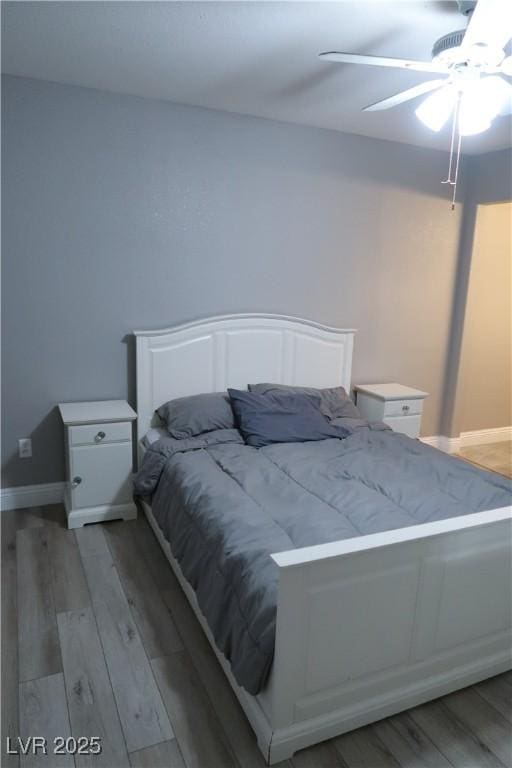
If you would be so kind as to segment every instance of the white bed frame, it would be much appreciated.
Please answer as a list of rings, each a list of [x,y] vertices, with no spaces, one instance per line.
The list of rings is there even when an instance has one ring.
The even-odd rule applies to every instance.
[[[261,751],[269,764],[288,758],[299,749],[382,718],[512,668],[511,643],[511,561],[512,515],[510,507],[272,555],[279,572],[279,586],[275,654],[270,680],[262,693],[254,697],[238,686],[223,655],[217,649],[191,589],[147,505],[145,513],[214,650],[256,734]],[[354,331],[328,328],[307,320],[278,316],[251,314],[215,318],[165,330],[135,332],[137,352],[138,445],[151,425],[155,408],[171,398],[202,392],[226,390],[227,385],[244,389],[249,382],[270,381],[294,385],[331,386],[342,384],[349,391]]]

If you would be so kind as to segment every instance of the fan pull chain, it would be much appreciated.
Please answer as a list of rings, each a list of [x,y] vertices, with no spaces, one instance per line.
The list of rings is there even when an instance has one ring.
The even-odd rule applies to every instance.
[[[448,175],[447,179],[441,182],[443,184],[449,184],[453,186],[453,192],[451,209],[455,210],[455,202],[459,168],[460,160],[462,136],[460,132],[459,118],[460,106],[460,94],[458,94],[455,106],[452,125],[452,129]],[[457,147],[456,153],[455,150],[455,136],[457,128],[459,128]],[[452,180],[452,173],[454,169],[454,177]],[[455,158],[455,169],[453,168],[454,164],[454,156]]]
[[[452,124],[452,132],[451,139],[450,156],[448,174],[448,178],[440,183],[444,184],[452,184],[452,177],[451,179],[452,171],[453,160],[455,141],[455,134],[458,121],[458,99],[456,100]]]
[[[455,208],[455,204],[458,177],[460,157],[461,151],[461,146],[462,136],[459,129],[457,152],[456,160],[455,177],[453,182],[451,182],[453,186],[452,207],[451,205],[452,212]]]

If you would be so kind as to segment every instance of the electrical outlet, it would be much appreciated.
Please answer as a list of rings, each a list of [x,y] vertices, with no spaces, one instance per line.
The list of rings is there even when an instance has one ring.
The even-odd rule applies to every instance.
[[[32,442],[30,438],[24,438],[18,440],[18,452],[20,458],[27,458],[32,457]]]

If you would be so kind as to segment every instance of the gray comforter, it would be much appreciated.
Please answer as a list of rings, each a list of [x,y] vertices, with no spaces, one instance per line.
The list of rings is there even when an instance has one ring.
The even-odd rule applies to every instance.
[[[199,602],[220,650],[228,659],[237,682],[254,695],[264,686],[273,659],[278,573],[269,554],[504,506],[512,503],[512,483],[504,477],[479,469],[393,431],[360,427],[345,439],[330,439],[317,442],[277,444],[258,449],[246,446],[236,430],[223,430],[184,440],[164,438],[149,447],[134,486],[137,494],[151,498],[153,512]]]

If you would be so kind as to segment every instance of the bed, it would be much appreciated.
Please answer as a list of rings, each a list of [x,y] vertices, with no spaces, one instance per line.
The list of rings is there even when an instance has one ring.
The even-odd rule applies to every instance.
[[[142,504],[147,517],[220,662],[256,734],[261,751],[269,765],[291,756],[296,750],[392,714],[511,668],[511,505],[321,544],[271,553],[277,575],[274,659],[265,685],[255,696],[239,685],[228,661],[217,647],[196,596],[162,532],[149,503]],[[329,328],[302,319],[254,314],[215,318],[161,331],[136,332],[138,440],[140,458],[146,449],[142,439],[153,425],[155,407],[173,398],[234,387],[244,389],[249,382],[263,381],[317,387],[350,386],[354,331]]]

